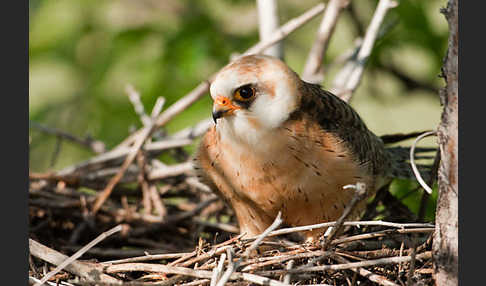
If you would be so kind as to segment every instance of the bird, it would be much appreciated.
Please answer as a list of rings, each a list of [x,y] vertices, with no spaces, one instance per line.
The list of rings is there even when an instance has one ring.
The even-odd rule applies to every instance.
[[[283,60],[265,55],[249,55],[238,58],[220,70],[210,85],[210,95],[213,101],[212,116],[215,124],[204,134],[196,151],[194,167],[201,182],[207,185],[234,210],[241,232],[250,237],[257,236],[270,226],[279,212],[284,222],[291,226],[301,226],[337,220],[354,195],[353,191],[343,187],[360,182],[365,184],[368,195],[374,194],[378,189],[388,183],[392,178],[408,172],[402,157],[394,155],[395,150],[387,148],[382,139],[369,130],[358,114],[350,105],[319,85],[305,82]],[[317,241],[326,229],[315,229],[302,233],[307,241]],[[361,201],[356,208],[356,213],[365,208],[365,201]]]

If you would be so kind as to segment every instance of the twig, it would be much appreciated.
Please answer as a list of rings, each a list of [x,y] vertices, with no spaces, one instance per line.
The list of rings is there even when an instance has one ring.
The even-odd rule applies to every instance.
[[[60,130],[45,126],[39,123],[30,120],[30,126],[33,127],[42,132],[56,136],[59,138],[65,139],[74,142],[90,149],[94,152],[98,154],[105,152],[105,145],[103,142],[89,138],[80,138],[66,132]]]
[[[142,192],[143,213],[147,214],[151,214],[152,212],[152,207],[151,198],[149,192],[149,187],[148,183],[146,179],[146,170],[145,166],[146,162],[146,159],[142,151],[137,154],[137,163],[139,168],[139,172],[137,176],[137,182],[141,188]]]
[[[125,88],[125,91],[128,97],[134,108],[135,112],[139,117],[143,125],[148,125],[152,121],[151,119],[145,112],[143,104],[141,101],[140,95],[134,88],[131,84],[127,84]]]
[[[228,262],[228,266],[226,270],[219,281],[217,282],[216,286],[224,286],[229,279],[230,277],[233,273],[238,267],[240,265],[238,265],[241,260],[241,258],[239,261],[235,262],[231,261],[233,260],[233,252],[232,248],[227,248],[226,251]]]
[[[148,174],[147,178],[150,180],[158,180],[169,177],[176,176],[182,174],[187,173],[193,170],[193,166],[192,162],[184,162],[186,163],[182,163],[169,166],[163,168],[159,168],[151,170]]]
[[[432,190],[423,179],[415,163],[414,159],[414,154],[416,146],[420,140],[428,136],[435,135],[438,133],[435,131],[430,131],[422,134],[415,139],[411,147],[410,152],[410,163],[414,174],[417,180],[424,190],[430,194],[432,193]]]
[[[378,226],[383,226],[399,228],[412,227],[434,227],[434,224],[420,223],[397,223],[381,221],[356,221],[352,222],[344,222],[343,225],[348,226],[358,226],[356,227],[369,225]],[[268,235],[269,237],[286,234],[303,231],[307,231],[319,228],[329,227],[330,226],[334,226],[337,222],[327,222],[325,223],[315,224],[311,225],[295,227],[287,228],[280,229],[272,232]]]
[[[330,0],[326,8],[318,31],[315,40],[309,53],[307,59],[302,75],[303,80],[314,83],[320,82],[323,80],[322,75],[318,76],[320,70],[324,59],[331,36],[337,23],[337,21],[342,10],[344,8],[349,4],[349,0]]]
[[[254,251],[260,244],[263,240],[265,238],[283,222],[282,218],[281,217],[281,212],[279,211],[275,219],[271,225],[263,232],[259,235],[249,248],[246,249],[244,254],[242,255],[245,257],[249,257],[252,251]]]
[[[153,108],[152,109],[151,118],[152,120],[156,119],[156,117],[160,114],[165,103],[165,98],[161,96],[159,96],[156,101]]]
[[[70,272],[83,278],[91,282],[98,282],[103,281],[115,284],[121,284],[121,281],[103,273],[98,267],[77,261],[72,261],[72,263],[65,266],[66,271]],[[33,240],[29,238],[29,248],[30,254],[43,260],[55,265],[60,265],[64,262],[70,258]],[[37,283],[37,285],[42,285],[45,281],[41,283]]]
[[[327,257],[332,253],[329,251],[324,251],[320,250],[303,252],[305,250],[299,249],[297,251],[293,251],[293,253],[284,255],[277,256],[273,256],[269,258],[259,258],[252,260],[248,260],[241,264],[244,265],[248,265],[240,271],[247,272],[254,271],[258,269],[269,265],[276,264],[281,264],[288,260],[305,258],[320,257]],[[258,262],[262,260],[264,262]],[[303,253],[297,253],[301,252]]]
[[[158,214],[158,216],[162,218],[162,221],[164,220],[163,218],[166,217],[167,213],[167,209],[161,199],[156,185],[152,182],[151,181],[149,188],[149,193],[155,209]]]
[[[116,164],[120,160],[124,160],[131,150],[131,147],[121,147],[96,156],[85,161],[63,169],[52,175],[55,175],[59,177],[76,176],[82,176],[81,173],[90,172]],[[154,156],[167,149],[182,147],[192,144],[194,140],[187,138],[172,138],[170,139],[165,139],[161,141],[151,142],[145,145],[145,149],[149,156]]]
[[[212,275],[212,271],[200,270],[196,270],[184,267],[170,266],[158,264],[136,263],[128,263],[124,264],[112,265],[106,267],[104,272],[108,273],[131,272],[137,271],[156,272],[160,272],[170,274],[177,274],[194,277],[200,278],[211,279]],[[230,276],[230,280],[237,280],[241,279],[261,285],[280,286],[287,286],[287,285],[275,280],[257,275],[253,274],[245,273],[234,273]]]
[[[355,268],[381,265],[394,264],[411,261],[412,257],[410,256],[404,256],[400,257],[390,257],[371,260],[341,264],[315,266],[306,268],[300,268],[291,270],[287,270],[283,269],[282,270],[264,271],[259,274],[263,275],[277,275],[284,274],[289,272],[293,273],[306,272],[317,272],[331,270],[335,271]],[[423,253],[416,255],[416,259],[420,260],[425,259],[429,259],[432,257],[431,250]]]
[[[349,203],[346,207],[341,216],[336,222],[327,238],[325,236],[322,246],[322,250],[326,250],[330,243],[339,232],[344,222],[354,209],[356,205],[366,197],[366,184],[362,183],[363,182],[359,182],[354,185],[348,185],[343,187],[343,189],[347,189],[351,188],[355,189],[355,194]]]
[[[268,47],[280,41],[301,26],[309,21],[316,16],[323,12],[325,7],[324,3],[320,3],[307,11],[301,15],[295,18],[290,20],[285,24],[278,29],[270,36],[265,40],[258,43],[246,51],[243,55],[257,54],[260,53]]]
[[[283,281],[284,284],[290,284],[291,278],[291,273],[286,273],[288,274],[285,274]],[[291,270],[293,267],[295,261],[294,260],[290,260],[287,264],[286,266],[286,270]]]
[[[373,282],[380,284],[378,285],[391,286],[399,286],[399,285],[388,280],[383,276],[376,274],[373,273],[363,268],[359,268],[355,269],[356,268],[351,268],[351,270],[368,279]],[[350,263],[348,260],[340,256],[336,255],[332,257],[337,260],[340,263],[346,264]]]
[[[150,254],[143,256],[134,257],[123,259],[101,262],[104,264],[120,264],[124,263],[137,262],[154,260],[158,260],[175,258],[179,258],[183,256],[189,254],[187,253],[168,253],[166,254],[160,254],[150,255]]]
[[[43,277],[40,282],[34,285],[35,286],[39,286],[46,282],[48,280],[53,276],[70,264],[76,260],[92,247],[109,236],[117,232],[121,231],[123,227],[122,225],[119,225],[103,233],[96,238],[85,246],[56,267],[56,268]]]
[[[366,239],[386,236],[395,233],[430,233],[434,231],[436,229],[432,228],[415,228],[413,229],[391,229],[370,233],[361,234],[357,235],[338,239],[332,241],[331,244],[335,245],[349,242],[357,240],[361,240]]]
[[[378,34],[380,26],[383,21],[385,16],[389,9],[396,7],[397,3],[392,0],[380,0],[367,30],[360,49],[356,57],[345,65],[335,78],[331,91],[345,101],[349,101],[351,99],[353,92],[357,87],[361,79],[364,70],[364,66],[371,52],[373,46]]]
[[[216,286],[216,285],[220,278],[222,273],[223,265],[224,267],[224,262],[226,258],[226,254],[224,253],[222,253],[217,267],[213,269],[213,274],[211,278],[210,286]]]
[[[279,22],[277,4],[276,0],[257,0],[258,19],[259,29],[259,36],[261,41],[265,40],[270,37],[273,33],[279,26]],[[283,59],[283,42],[279,42],[264,50],[262,53],[266,55],[277,57]]]

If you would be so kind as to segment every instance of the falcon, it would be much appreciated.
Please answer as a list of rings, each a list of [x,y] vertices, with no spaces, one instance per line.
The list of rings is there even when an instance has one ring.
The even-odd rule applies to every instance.
[[[224,67],[216,76],[210,87],[210,94],[214,102],[212,113],[215,123],[203,137],[197,151],[195,168],[201,180],[233,208],[240,227],[240,232],[252,237],[258,235],[271,225],[280,210],[285,223],[293,227],[337,220],[354,195],[353,191],[342,187],[359,182],[366,184],[368,194],[372,194],[387,182],[402,167],[380,138],[371,132],[350,105],[318,85],[305,82],[280,59],[261,55],[251,55],[242,57]],[[318,229],[303,233],[309,241],[316,240],[324,230]],[[365,203],[361,202],[357,210],[362,209]]]

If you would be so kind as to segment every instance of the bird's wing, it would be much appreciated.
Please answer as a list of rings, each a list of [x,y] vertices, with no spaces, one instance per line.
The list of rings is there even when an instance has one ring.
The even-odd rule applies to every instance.
[[[351,106],[336,96],[329,92],[324,90],[318,85],[303,82],[301,89],[301,104],[299,109],[291,115],[291,120],[300,117],[308,117],[319,124],[323,131],[330,133],[339,138],[355,157],[359,164],[367,164],[371,172],[376,175],[385,173],[390,166],[390,154],[387,152],[381,139],[371,132],[357,113]]]

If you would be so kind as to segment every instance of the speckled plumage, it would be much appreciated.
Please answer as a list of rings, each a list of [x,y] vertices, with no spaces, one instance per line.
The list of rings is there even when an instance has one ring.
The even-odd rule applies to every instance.
[[[224,98],[233,104],[228,116],[222,118],[203,136],[196,158],[199,172],[203,182],[207,184],[234,209],[242,232],[250,236],[257,235],[270,225],[279,211],[287,224],[297,226],[337,220],[354,193],[350,190],[343,190],[343,186],[360,181],[366,183],[370,194],[386,181],[396,167],[392,154],[385,147],[381,139],[368,130],[366,126],[351,106],[318,86],[304,82],[281,61],[267,56],[246,56],[224,68],[212,83],[211,92],[212,99]],[[234,94],[239,86],[251,85],[255,92],[254,98],[240,105]],[[313,239],[324,230],[313,230],[305,234],[309,239]]]

